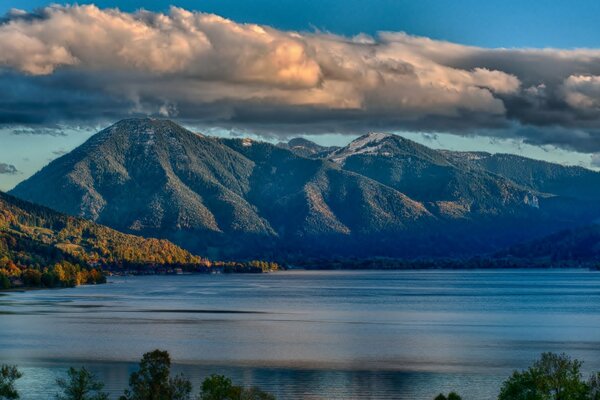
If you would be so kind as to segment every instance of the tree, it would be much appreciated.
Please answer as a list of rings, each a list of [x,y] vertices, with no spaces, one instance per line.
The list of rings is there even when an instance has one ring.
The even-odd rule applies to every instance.
[[[11,283],[9,279],[6,275],[2,274],[0,274],[0,289],[8,289],[11,287]]]
[[[515,371],[509,379],[503,383],[498,400],[584,400],[589,398],[590,387],[588,383],[584,382],[580,371],[582,363],[576,359],[572,359],[565,354],[543,353],[540,359],[533,364],[530,368],[524,371]]]
[[[5,399],[14,400],[20,398],[19,394],[14,385],[15,381],[22,377],[22,373],[18,370],[16,366],[1,365],[0,370],[0,399]]]
[[[57,383],[63,393],[57,395],[57,400],[108,400],[108,394],[102,392],[104,384],[96,380],[95,376],[84,367],[79,369],[71,368],[67,371],[68,379],[57,379]]]
[[[171,378],[170,376],[171,360],[168,352],[159,350],[154,351],[144,354],[137,372],[132,373],[129,380],[130,389],[125,391],[125,395],[121,396],[120,400],[186,400],[190,398],[192,390],[191,382],[181,375]]]
[[[447,397],[441,393],[437,396],[436,396],[434,400],[462,400],[461,396],[454,392],[450,392]]]
[[[599,372],[591,376],[588,382],[589,394],[589,399],[592,400],[600,400],[600,372]]]
[[[186,400],[190,398],[192,391],[192,386],[191,382],[182,375],[180,373],[170,380],[171,392],[171,400]]]
[[[275,400],[274,396],[257,388],[252,388],[246,389],[240,386],[233,385],[230,379],[221,375],[212,375],[203,381],[202,387],[202,391],[199,398],[201,400]]]

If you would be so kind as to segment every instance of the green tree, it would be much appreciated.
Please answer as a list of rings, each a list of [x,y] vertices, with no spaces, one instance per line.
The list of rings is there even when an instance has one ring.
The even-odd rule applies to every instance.
[[[588,382],[589,394],[589,399],[592,400],[600,400],[600,372],[599,372],[591,376]]]
[[[18,370],[16,366],[1,365],[0,370],[0,399],[5,399],[14,400],[20,398],[19,394],[15,387],[15,381],[22,377],[22,373]]]
[[[9,279],[6,275],[2,274],[0,274],[0,289],[8,289],[11,287],[11,283]]]
[[[203,381],[202,387],[202,391],[199,398],[201,400],[275,400],[274,396],[257,388],[250,388],[246,389],[239,386],[233,385],[231,379],[221,375],[212,375]]]
[[[154,351],[144,354],[137,372],[132,373],[129,380],[130,389],[125,391],[125,395],[121,396],[120,400],[186,400],[190,398],[192,390],[191,382],[180,375],[173,378],[170,377],[171,360],[168,352],[159,350]]]
[[[588,383],[584,382],[580,371],[582,363],[576,359],[572,359],[565,354],[544,353],[529,369],[522,371],[515,371],[509,379],[504,382],[498,400],[585,400],[589,398],[590,388]]]
[[[231,379],[228,378],[222,375],[215,375],[213,374],[204,380],[202,384],[202,391],[200,395],[200,400],[233,400],[232,396],[234,388]]]
[[[108,400],[108,394],[102,392],[104,384],[96,380],[95,376],[85,368],[76,369],[74,368],[69,368],[67,375],[68,375],[67,379],[57,379],[57,384],[62,392],[55,397],[59,400]]]

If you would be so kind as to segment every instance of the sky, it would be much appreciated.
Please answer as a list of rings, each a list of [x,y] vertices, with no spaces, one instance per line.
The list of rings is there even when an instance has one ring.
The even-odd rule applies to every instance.
[[[375,130],[398,133],[432,147],[514,153],[550,161],[600,168],[600,24],[600,2],[583,0],[574,5],[572,1],[371,0],[262,0],[100,1],[75,5],[54,5],[40,0],[0,1],[0,72],[0,190],[7,190],[55,158],[76,147],[101,128],[126,116],[170,117],[195,130],[224,135],[234,132],[276,142],[300,135],[325,144],[343,144],[362,133]]]

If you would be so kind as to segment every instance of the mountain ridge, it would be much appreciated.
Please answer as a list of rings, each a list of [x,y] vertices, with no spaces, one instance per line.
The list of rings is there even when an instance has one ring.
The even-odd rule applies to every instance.
[[[373,133],[361,136],[343,148],[329,148],[298,139],[282,146],[248,139],[219,139],[193,133],[171,121],[150,119],[130,119],[121,121],[99,132],[80,147],[52,162],[32,177],[18,185],[11,193],[73,215],[83,216],[126,232],[166,238],[194,252],[217,258],[260,255],[275,258],[314,256],[380,256],[410,257],[494,251],[517,240],[526,240],[586,222],[596,212],[587,205],[574,211],[573,200],[542,191],[448,154],[391,134]],[[527,230],[520,229],[523,222],[529,225]]]

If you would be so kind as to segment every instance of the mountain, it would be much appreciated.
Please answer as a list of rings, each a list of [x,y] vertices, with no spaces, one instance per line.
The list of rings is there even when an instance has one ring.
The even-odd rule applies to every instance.
[[[563,231],[550,235],[546,237],[511,247],[510,249],[499,254],[500,256],[531,260],[546,260],[550,264],[558,265],[562,264],[575,264],[592,265],[600,268],[600,225],[596,224]]]
[[[88,264],[110,265],[115,264],[186,264],[203,262],[200,258],[165,240],[143,238],[118,232],[112,229],[84,219],[65,215],[44,207],[30,203],[0,192],[0,235],[5,241],[9,240],[32,244],[32,249],[37,248],[50,251],[54,258],[63,256],[68,259]],[[3,255],[15,248],[10,246],[5,246]],[[23,253],[20,258],[27,257]]]
[[[246,240],[269,238],[276,235],[269,225],[243,197],[248,192],[253,163],[214,139],[195,134],[169,121],[143,119],[122,121],[100,132],[74,151],[54,161],[27,181],[17,186],[12,192],[16,196],[39,203],[66,213],[90,219],[122,231],[148,236],[168,237],[194,250],[198,241],[206,242],[205,250],[213,244],[243,234]]]
[[[266,143],[243,140],[223,140],[224,144],[254,163],[254,167],[247,198],[277,233],[279,251],[288,254],[298,251],[302,254],[314,256],[392,254],[415,254],[423,251],[427,244],[418,242],[417,238],[422,231],[435,222],[435,217],[428,212],[422,204],[393,189],[360,175],[342,170],[336,165],[324,160],[301,157],[291,152]]]
[[[536,160],[509,154],[492,154],[481,152],[445,152],[451,159],[476,166],[493,173],[507,178],[519,184],[538,191],[567,197],[591,200],[600,200],[600,172],[594,171],[576,166],[564,166],[548,162]]]
[[[309,140],[302,138],[294,138],[285,143],[279,143],[278,147],[284,148],[289,150],[300,156],[311,158],[321,158],[326,156],[330,153],[339,149],[339,147],[335,146],[322,146],[315,143]]]
[[[325,160],[311,160],[270,144],[241,140],[220,140],[193,133],[170,121],[150,119],[132,119],[122,121],[100,132],[74,151],[55,160],[32,177],[18,185],[11,194],[74,215],[84,217],[126,232],[169,239],[193,251],[216,257],[278,253],[331,252],[364,254],[369,249],[353,246],[361,241],[373,242],[381,239],[375,250],[390,247],[392,252],[400,252],[405,245],[384,240],[383,235],[405,233],[431,219],[431,214],[419,203],[394,190],[364,177],[342,170]]]
[[[345,147],[328,154],[327,158],[345,169],[368,177],[395,189],[420,202],[437,218],[451,223],[444,235],[460,235],[474,247],[482,250],[500,246],[504,243],[524,241],[559,230],[595,220],[600,212],[596,203],[585,197],[575,197],[562,191],[557,193],[539,189],[549,189],[542,185],[532,185],[530,181],[516,180],[485,168],[481,165],[472,163],[474,159],[482,159],[478,153],[457,153],[435,150],[396,135],[380,133],[372,133],[358,138]],[[569,169],[556,165],[556,170]]]
[[[245,139],[218,139],[193,133],[170,121],[151,119],[130,119],[121,121],[95,135],[75,150],[55,160],[13,190],[10,194],[74,215],[83,217],[125,232],[168,239],[195,253],[217,258],[257,257],[283,259],[390,256],[394,257],[443,256],[491,252],[516,243],[589,222],[599,217],[598,210],[581,200],[542,190],[526,182],[519,182],[443,151],[434,150],[397,136],[377,133],[362,136],[343,148],[325,148],[302,138],[278,145]]]
[[[358,138],[345,147],[330,154],[328,158],[332,161],[341,165],[343,169],[363,175],[389,186],[426,205],[431,212],[441,217],[454,218],[467,218],[477,216],[495,216],[501,214],[527,214],[539,208],[540,192],[519,185],[509,180],[477,168],[465,168],[454,163],[442,153],[396,135],[377,133],[372,133]]]

